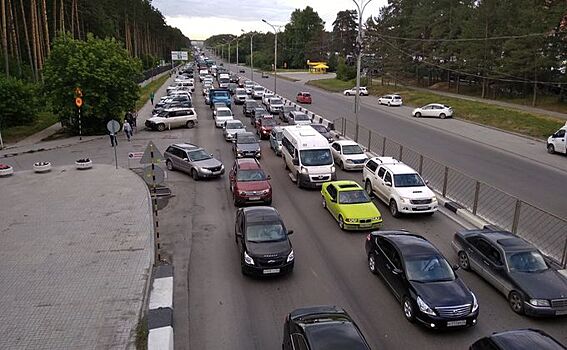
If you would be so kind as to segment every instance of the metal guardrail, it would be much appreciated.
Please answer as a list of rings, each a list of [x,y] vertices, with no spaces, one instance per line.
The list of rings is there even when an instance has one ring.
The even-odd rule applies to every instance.
[[[426,156],[402,144],[389,139],[363,126],[359,126],[358,135],[358,143],[375,153],[384,156],[390,156],[402,161],[418,171],[423,177],[429,181],[429,186],[447,198],[457,203],[488,222],[522,237],[538,247],[542,252],[565,268],[567,267],[567,219],[554,215],[488,184],[482,182]],[[356,124],[344,118],[338,118],[333,122],[338,133],[354,140],[356,133]]]

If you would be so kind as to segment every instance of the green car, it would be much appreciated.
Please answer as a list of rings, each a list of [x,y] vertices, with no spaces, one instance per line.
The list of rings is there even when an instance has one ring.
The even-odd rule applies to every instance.
[[[321,195],[322,193],[322,204],[338,222],[341,229],[346,230],[369,230],[376,229],[382,226],[382,219],[381,214],[362,187],[354,181],[345,180],[326,182],[322,185]]]

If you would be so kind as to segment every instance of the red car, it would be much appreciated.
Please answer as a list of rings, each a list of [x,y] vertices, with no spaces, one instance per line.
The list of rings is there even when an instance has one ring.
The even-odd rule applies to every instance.
[[[266,205],[271,205],[272,201],[272,189],[269,181],[271,176],[265,174],[257,160],[253,158],[241,158],[235,160],[234,164],[229,174],[230,188],[233,195],[234,206],[239,206],[248,203],[262,203]]]
[[[312,98],[309,92],[299,92],[296,97],[296,102],[301,103],[307,104],[311,104],[312,102]]]
[[[256,120],[255,123],[256,132],[260,139],[269,139],[270,134],[273,128],[273,127],[277,125],[275,120],[274,120],[273,116],[269,115],[264,115],[264,116]]]

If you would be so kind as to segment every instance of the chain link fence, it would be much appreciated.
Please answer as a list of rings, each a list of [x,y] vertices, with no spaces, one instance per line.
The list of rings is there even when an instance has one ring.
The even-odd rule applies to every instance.
[[[358,134],[358,142],[369,151],[381,156],[390,156],[402,161],[418,171],[427,182],[430,187],[450,200],[455,202],[486,221],[503,229],[514,233],[536,245],[541,251],[565,268],[567,264],[567,219],[552,214],[536,207],[499,189],[475,179],[457,170],[445,165],[395,141],[388,139],[372,130],[359,125],[358,130],[355,123],[344,118],[333,121],[337,132],[346,137],[355,140]]]

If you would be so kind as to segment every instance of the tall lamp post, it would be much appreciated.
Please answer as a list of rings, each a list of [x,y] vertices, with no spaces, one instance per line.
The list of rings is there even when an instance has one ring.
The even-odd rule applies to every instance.
[[[276,26],[271,24],[264,19],[262,19],[262,21],[270,26],[274,31],[275,36],[274,51],[274,93],[276,96],[277,92],[277,36],[279,29],[282,26]]]
[[[253,38],[257,33],[251,33],[250,36],[250,56],[251,74],[251,80],[254,81],[253,76],[254,69],[253,62]]]
[[[359,136],[359,115],[358,117],[360,106],[360,82],[361,66],[362,44],[362,19],[363,13],[366,7],[372,0],[353,0],[358,10],[358,33],[356,41],[357,59],[356,91],[354,107],[356,127],[355,132],[355,141],[358,142]]]

